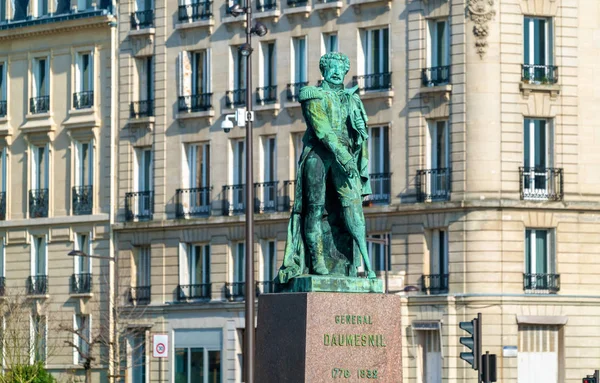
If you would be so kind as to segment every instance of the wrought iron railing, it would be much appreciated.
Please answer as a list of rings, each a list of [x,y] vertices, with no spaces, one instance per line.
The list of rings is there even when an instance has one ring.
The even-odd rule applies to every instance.
[[[80,109],[91,108],[94,103],[94,91],[81,91],[83,92],[73,93],[73,107],[76,109]]]
[[[430,275],[422,275],[422,291],[423,291],[429,294],[439,294],[448,292],[449,282],[449,274],[434,274]]]
[[[275,0],[257,0],[257,4],[256,2],[258,12],[262,12],[277,9],[277,1]]]
[[[141,304],[149,304],[151,300],[151,286],[137,286],[135,287],[131,287],[130,290],[129,299],[130,303]]]
[[[88,273],[84,273],[80,274],[73,274],[71,278],[71,292],[74,294],[84,294],[91,293],[92,289],[92,274]]]
[[[226,283],[225,286],[225,295],[226,299],[244,299],[245,295],[245,282],[235,282],[231,283]]]
[[[48,217],[48,200],[49,202],[48,193],[48,189],[33,189],[29,191],[29,217],[33,218]]]
[[[200,217],[206,217],[211,215],[211,195],[212,187],[205,187],[203,188],[177,189],[176,192],[177,213],[177,218]]]
[[[560,290],[560,274],[539,274],[523,273],[523,282],[524,290],[547,292],[555,293]]]
[[[0,100],[0,117],[5,117],[7,114],[7,101],[5,100]]]
[[[283,182],[283,194],[284,192],[283,199],[284,209],[291,211],[293,207],[294,202],[295,198],[296,180],[288,180]]]
[[[257,281],[256,284],[256,289],[257,295],[269,293],[275,293],[275,283],[272,281]]]
[[[354,85],[358,85],[360,91],[381,91],[390,90],[392,87],[392,73],[390,72],[384,73],[370,74],[359,76],[353,76],[353,81]]]
[[[287,0],[287,3],[289,7],[299,7],[308,5],[308,0]]]
[[[442,168],[440,169],[430,169],[418,170],[416,179],[417,199],[418,202],[423,202],[446,201],[450,199],[451,185],[451,168]]]
[[[197,299],[211,299],[211,283],[204,283],[206,284],[178,285],[178,300]]]
[[[154,10],[145,10],[143,11],[138,11],[131,14],[130,19],[132,29],[136,29],[149,28],[153,26],[154,20]]]
[[[29,276],[27,282],[27,291],[29,295],[44,295],[48,293],[48,276],[44,275],[37,275],[35,276]]]
[[[422,69],[422,85],[427,87],[443,85],[450,83],[450,66],[439,66],[435,67],[426,68]]]
[[[45,113],[49,111],[49,96],[41,96],[37,97],[34,97],[30,98],[30,113],[34,114]]]
[[[231,215],[244,214],[245,210],[245,184],[239,184],[237,185],[224,185],[222,190],[223,204],[223,215]]]
[[[287,84],[287,100],[291,102],[297,102],[299,96],[300,90],[304,87],[308,85],[308,82],[295,82],[297,83],[293,83]]]
[[[519,167],[519,182],[521,199],[526,200],[545,200],[558,201],[563,199],[563,168],[543,168]]]
[[[180,112],[197,112],[210,110],[212,107],[212,93],[202,93],[204,94],[199,94],[187,96],[180,96],[178,99],[178,108]]]
[[[278,181],[273,181],[269,182],[256,183],[254,184],[255,198],[255,212],[259,214],[273,212],[277,212],[278,188]]]
[[[203,1],[185,5],[180,5],[178,9],[178,20],[187,22],[192,21],[204,20],[212,18],[213,14],[212,8],[213,6],[213,1]]]
[[[554,84],[558,83],[558,67],[551,65],[545,65],[523,64],[522,67],[521,80],[526,83],[547,85]]]
[[[72,189],[72,193],[73,213],[76,215],[83,215],[92,214],[93,202],[93,185],[88,185],[86,186],[74,186]]]
[[[256,88],[256,102],[261,105],[275,103],[277,102],[277,85],[272,85],[270,86],[260,87]]]
[[[391,173],[370,173],[370,179],[372,194],[364,198],[364,202],[368,203],[383,204],[389,204],[391,199]]]
[[[0,296],[6,296],[6,278],[4,277],[0,277]]]
[[[6,196],[6,192],[0,192],[0,220],[6,220],[6,207],[7,203]]]
[[[242,89],[237,89],[229,91],[226,92],[226,104],[227,108],[233,108],[239,106],[244,106],[245,104],[246,99],[245,101],[246,89],[244,88],[240,88]]]
[[[153,218],[154,202],[154,196],[153,191],[141,191],[137,192],[130,192],[125,194],[125,205],[126,219],[127,221],[142,220],[150,220]]]
[[[130,117],[133,118],[149,117],[154,115],[154,109],[153,105],[155,100],[144,100],[142,101],[132,102],[130,105]]]

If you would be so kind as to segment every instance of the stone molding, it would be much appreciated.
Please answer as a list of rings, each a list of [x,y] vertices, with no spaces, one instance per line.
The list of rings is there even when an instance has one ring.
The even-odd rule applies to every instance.
[[[488,45],[487,38],[489,34],[489,26],[488,24],[496,14],[496,12],[493,8],[494,4],[494,0],[468,0],[467,13],[473,23],[474,21],[473,33],[476,39],[475,45],[477,53],[482,60],[487,50]]]
[[[517,324],[525,324],[548,325],[558,325],[563,326],[567,324],[568,320],[568,316],[539,316],[521,315],[517,315],[516,318]]]

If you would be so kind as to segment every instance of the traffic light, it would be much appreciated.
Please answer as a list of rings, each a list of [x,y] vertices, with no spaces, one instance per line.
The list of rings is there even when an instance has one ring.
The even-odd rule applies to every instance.
[[[472,352],[460,352],[460,358],[470,364],[474,370],[478,370],[480,366],[482,350],[481,342],[482,338],[481,329],[482,324],[481,313],[478,313],[477,318],[475,318],[471,321],[467,322],[460,322],[459,327],[469,333],[471,336],[460,337],[460,343],[469,348]],[[600,383],[599,381],[594,383]]]
[[[582,379],[582,383],[600,383],[600,370],[595,370],[594,375],[589,375]]]

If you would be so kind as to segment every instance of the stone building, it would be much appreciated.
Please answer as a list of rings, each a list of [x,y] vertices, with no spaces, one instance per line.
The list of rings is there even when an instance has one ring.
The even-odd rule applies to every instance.
[[[77,250],[100,257],[109,257],[112,253],[110,237],[111,160],[117,121],[111,109],[117,96],[116,59],[116,21],[110,4],[96,1],[3,1],[0,5],[0,291],[2,303],[18,303],[22,308],[23,318],[12,318],[3,311],[3,345],[23,344],[26,362],[44,361],[48,369],[65,380],[70,376],[84,374],[81,355],[63,343],[68,340],[85,350],[84,336],[100,336],[109,341],[112,319],[109,308],[112,282],[108,260],[68,255],[70,251]],[[92,363],[92,375],[96,381],[106,381],[109,372],[108,361],[103,356]],[[15,322],[23,324],[27,340],[16,341],[8,328]],[[13,352],[4,348],[3,370],[10,369],[16,362],[8,356]],[[106,352],[106,348],[95,345],[96,350]],[[75,335],[72,330],[80,330],[82,337]]]
[[[359,85],[369,118],[372,196],[364,202],[369,235],[390,239],[390,248],[372,243],[369,251],[379,272],[389,254],[392,282],[418,290],[406,294],[402,317],[406,331],[403,358],[405,382],[473,381],[476,373],[461,359],[458,322],[483,314],[483,348],[499,356],[498,381],[525,382],[574,382],[600,366],[600,351],[594,346],[600,334],[598,283],[593,254],[600,249],[600,230],[598,158],[599,148],[594,108],[600,97],[595,90],[594,63],[600,49],[594,39],[600,29],[599,2],[591,0],[348,0],[264,0],[252,2],[254,17],[268,26],[269,34],[254,39],[254,144],[256,244],[257,293],[268,292],[282,256],[304,124],[297,98],[300,87],[320,81],[317,61],[324,52],[338,50],[348,54],[352,65],[346,83]],[[244,42],[242,17],[230,16],[226,2],[154,1],[119,2],[118,152],[115,186],[118,211],[113,229],[120,273],[120,304],[125,312],[139,312],[128,323],[132,330],[127,345],[127,381],[199,382],[242,382],[244,223],[244,128],[235,128],[227,134],[220,129],[222,118],[244,104],[244,60],[236,48]],[[170,362],[150,358],[151,334],[170,334]]]

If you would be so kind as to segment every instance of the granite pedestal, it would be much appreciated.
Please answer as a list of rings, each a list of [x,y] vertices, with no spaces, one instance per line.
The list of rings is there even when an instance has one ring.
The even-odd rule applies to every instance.
[[[310,292],[306,293],[292,293],[264,294],[259,297],[256,354],[256,383],[294,383],[359,382],[401,383],[401,299],[395,295],[374,294]]]

